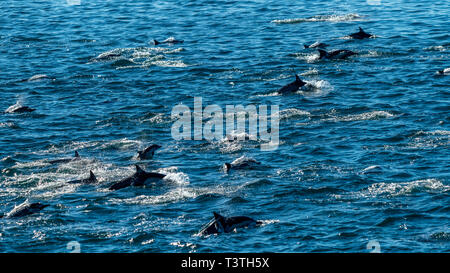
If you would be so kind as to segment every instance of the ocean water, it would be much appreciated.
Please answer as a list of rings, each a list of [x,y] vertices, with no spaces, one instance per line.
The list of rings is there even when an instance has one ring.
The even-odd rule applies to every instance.
[[[18,219],[0,219],[0,252],[70,252],[74,241],[82,252],[369,252],[368,244],[379,244],[381,252],[450,252],[450,90],[450,77],[435,72],[449,67],[450,39],[448,24],[450,2],[385,0],[377,1],[286,1],[218,1],[214,0],[182,1],[57,0],[37,1],[1,0],[0,8],[0,112],[14,105],[27,105],[37,111],[22,114],[0,113],[0,212],[5,213],[27,200],[50,204],[41,213]],[[238,141],[175,140],[171,134],[171,108],[181,103],[192,107],[194,97],[202,97],[204,105],[278,105],[280,109],[280,146],[274,151],[261,151],[259,141],[246,140]],[[213,210],[227,216],[245,215],[265,222],[262,226],[214,236],[196,236],[202,226],[211,220]],[[163,184],[155,187],[129,188],[113,192],[107,189],[110,184],[132,174],[137,163],[148,171],[158,171],[168,175]],[[360,53],[346,60],[330,61],[319,60],[317,51],[304,49],[302,44],[317,41],[329,44],[328,49],[349,49]],[[241,157],[252,158],[262,163],[260,167],[224,173],[221,165]],[[278,95],[277,89],[293,80],[295,72],[308,83],[311,89],[288,95]],[[142,162],[136,160],[136,151],[156,142],[162,146],[153,159]],[[100,181],[94,185],[72,185],[66,181],[87,177],[91,169]],[[364,40],[347,39],[347,35],[357,31],[360,26],[376,37]],[[72,156],[76,149],[83,159],[63,164],[49,164],[49,160]],[[164,40],[170,37],[185,41],[180,44],[153,45],[153,39]]]

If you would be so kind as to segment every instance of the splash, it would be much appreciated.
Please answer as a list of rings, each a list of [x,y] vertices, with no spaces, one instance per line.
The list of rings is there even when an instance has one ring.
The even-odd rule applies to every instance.
[[[381,195],[384,196],[392,196],[390,197],[402,196],[412,194],[415,192],[427,192],[432,193],[450,191],[450,186],[444,185],[440,180],[434,179],[425,179],[423,180],[418,180],[409,182],[397,183],[376,183],[372,185],[368,188],[360,193],[362,197],[376,197]]]

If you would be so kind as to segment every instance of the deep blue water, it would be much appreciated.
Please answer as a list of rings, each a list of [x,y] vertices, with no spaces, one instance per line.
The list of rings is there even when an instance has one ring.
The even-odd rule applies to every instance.
[[[157,1],[81,0],[81,5],[68,5],[66,0],[38,1],[1,0],[0,5],[0,108],[2,112],[16,103],[37,109],[27,114],[1,113],[0,118],[0,212],[7,212],[26,200],[51,204],[40,213],[19,219],[0,219],[0,252],[67,252],[67,242],[78,241],[82,252],[363,252],[370,240],[378,241],[382,252],[450,252],[450,125],[450,77],[435,72],[449,67],[450,40],[449,27],[450,1],[407,1],[381,0],[381,5],[370,5],[365,1],[286,1]],[[180,103],[192,106],[194,97],[203,97],[203,105],[280,105],[280,148],[262,153],[259,141],[175,141],[171,135],[171,108]],[[213,210],[228,215],[245,215],[264,221],[264,226],[216,236],[195,236],[201,227],[211,219]],[[107,190],[109,184],[132,174],[137,162],[146,169],[168,174],[168,179],[159,187],[129,188],[114,192]],[[303,43],[326,42],[330,49],[350,49],[360,54],[343,61],[321,61],[316,50],[304,50]],[[225,173],[221,166],[243,156],[262,162],[259,168]],[[308,82],[313,89],[282,96],[275,91],[293,80],[295,73]],[[136,151],[155,142],[163,146],[150,161],[140,162],[135,159]],[[85,178],[91,169],[97,176],[99,184],[85,186],[66,184],[69,180]],[[357,31],[359,25],[377,37],[365,40],[345,39],[346,35]],[[83,160],[51,166],[47,160],[72,156],[76,149]],[[154,46],[153,39],[163,40],[169,37],[185,40],[182,44]],[[26,80],[41,73],[55,79]],[[96,57],[111,53],[121,56],[104,59]]]

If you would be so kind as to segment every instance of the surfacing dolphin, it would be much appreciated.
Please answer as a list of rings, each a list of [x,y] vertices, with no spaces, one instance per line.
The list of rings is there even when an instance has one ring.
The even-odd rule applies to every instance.
[[[136,167],[136,172],[131,176],[113,184],[113,185],[109,187],[109,190],[117,190],[131,186],[143,186],[148,181],[159,181],[161,180],[166,176],[163,174],[151,172],[146,172],[143,170],[137,165],[135,165]]]
[[[251,158],[249,158],[241,157],[237,159],[230,163],[224,163],[224,169],[226,173],[232,169],[250,169],[257,166],[261,164],[261,163]]]
[[[35,111],[36,109],[31,108],[27,106],[23,106],[18,104],[14,104],[16,105],[10,106],[7,110],[6,108],[5,113],[29,113]]]
[[[309,45],[305,44],[304,43],[304,47],[305,49],[312,48],[323,48],[328,47],[328,44],[317,42],[314,43]]]
[[[54,164],[67,163],[72,161],[79,160],[80,158],[80,157],[77,151],[74,152],[74,157],[72,158],[67,158],[57,159],[49,161],[50,164]]]
[[[207,235],[223,233],[229,233],[239,228],[254,227],[262,224],[262,221],[257,221],[249,217],[243,216],[225,217],[213,211],[214,219],[203,228],[199,233],[201,235]]]
[[[278,90],[278,93],[281,94],[292,93],[298,91],[302,86],[306,85],[306,82],[302,81],[299,77],[298,75],[295,75],[296,80],[282,87]]]
[[[16,207],[8,213],[4,214],[5,215],[0,215],[0,218],[14,218],[21,217],[29,215],[36,213],[40,211],[49,205],[42,204],[38,202],[34,203],[28,203],[28,201],[26,201],[20,205]]]
[[[156,150],[160,148],[161,148],[161,146],[156,144],[153,144],[141,151],[138,151],[138,155],[137,158],[141,160],[152,159]]]
[[[45,80],[55,80],[56,78],[48,76],[49,75],[43,74],[37,74],[30,77],[30,78],[18,80],[18,82],[29,82]]]
[[[445,68],[447,69],[439,70],[438,69],[437,74],[440,75],[445,75],[450,74],[450,68]]]
[[[175,44],[182,43],[185,41],[183,40],[176,40],[175,38],[171,37],[167,38],[166,40],[162,41],[158,41],[155,39],[153,40],[154,44],[154,45],[165,44],[163,43],[170,44]]]
[[[352,37],[354,39],[362,39],[369,38],[373,37],[373,35],[365,32],[360,26],[359,28],[359,32],[353,33],[348,36]]]
[[[90,170],[90,174],[89,178],[77,180],[73,180],[68,182],[70,184],[92,184],[97,182],[97,180],[93,172],[91,171]]]
[[[328,52],[324,51],[326,50],[318,49],[320,55],[319,59],[345,59],[350,56],[355,55],[358,53],[348,50],[337,50]]]

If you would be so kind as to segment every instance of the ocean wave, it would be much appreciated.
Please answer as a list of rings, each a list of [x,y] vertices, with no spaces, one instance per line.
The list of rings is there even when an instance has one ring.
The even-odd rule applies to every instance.
[[[424,48],[424,50],[431,51],[436,51],[443,52],[447,50],[447,47],[442,45],[438,45],[436,46],[432,46]]]
[[[280,116],[280,120],[283,120],[298,117],[310,116],[311,114],[310,112],[294,108],[287,108],[289,109],[284,109],[280,111],[279,116]]]
[[[345,116],[329,118],[324,120],[324,121],[343,122],[359,121],[366,120],[376,120],[381,119],[390,118],[394,117],[394,114],[392,114],[386,111],[370,111],[372,112],[367,112],[359,114],[353,114]]]
[[[318,75],[319,73],[319,71],[315,68],[311,69],[310,69],[300,74],[301,76],[305,76]]]
[[[237,189],[222,187],[211,187],[197,188],[180,186],[176,188],[169,190],[163,194],[159,195],[140,195],[135,197],[129,198],[113,198],[109,201],[115,204],[122,204],[120,203],[143,205],[150,205],[172,203],[178,202],[184,200],[190,199],[194,199],[200,196],[207,195],[216,194],[220,195],[225,196],[232,193],[236,191]]]
[[[305,18],[280,19],[276,20],[272,20],[271,23],[280,24],[292,24],[308,22],[342,22],[355,21],[359,21],[363,20],[363,17],[358,14],[352,13],[348,14],[342,15],[319,15],[311,17]]]
[[[20,127],[13,122],[0,122],[0,128],[18,128]]]
[[[134,48],[118,48],[103,52],[90,60],[90,63],[103,62],[110,62],[117,69],[142,68],[146,68],[151,66],[168,67],[188,67],[182,60],[171,58],[168,56],[185,50],[182,48],[171,49],[160,47],[136,47]]]
[[[368,188],[360,193],[363,197],[376,197],[381,195],[384,196],[389,196],[393,197],[398,196],[402,196],[412,194],[415,192],[422,192],[439,193],[445,192],[450,190],[450,186],[444,185],[440,180],[434,179],[426,179],[422,180],[418,180],[409,182],[395,183],[394,182],[390,183],[377,183],[373,184]]]
[[[430,148],[436,148],[442,146],[450,146],[450,131],[446,130],[435,130],[433,131],[419,131],[415,133],[412,137],[411,142],[408,143],[407,148],[417,149]]]

